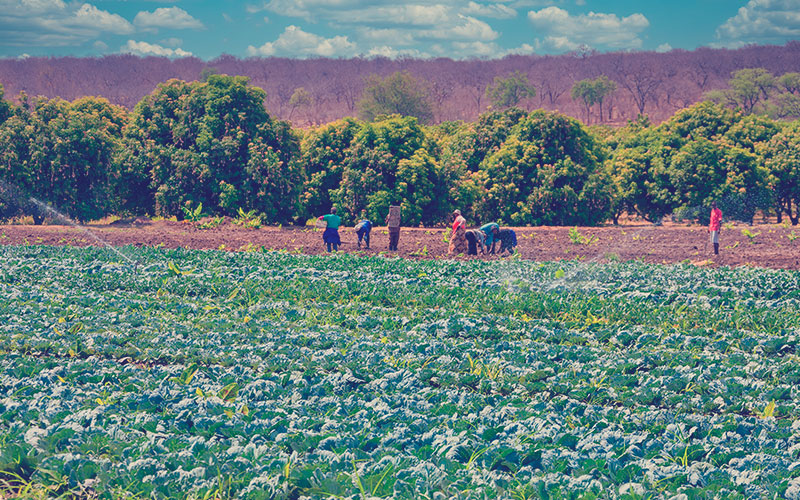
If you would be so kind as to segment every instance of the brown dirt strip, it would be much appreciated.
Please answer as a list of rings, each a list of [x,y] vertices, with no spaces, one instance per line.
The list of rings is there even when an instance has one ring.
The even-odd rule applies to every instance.
[[[521,258],[537,261],[569,260],[600,261],[635,260],[665,264],[685,262],[703,266],[750,266],[800,270],[800,240],[795,240],[795,234],[800,235],[800,229],[777,224],[735,225],[722,228],[720,256],[714,257],[705,226],[628,224],[593,228],[578,228],[579,233],[589,242],[576,244],[570,240],[570,227],[538,227],[516,228]],[[212,229],[198,229],[197,224],[186,222],[156,221],[140,218],[135,220],[85,226],[94,235],[114,246],[162,246],[172,248],[246,250],[261,247],[271,250],[279,249],[307,254],[325,254],[321,230],[301,227],[266,227],[249,230],[228,222]],[[341,228],[342,251],[371,255],[397,255],[407,258],[449,258],[444,235],[450,231],[443,228],[402,228],[398,252],[388,252],[388,234],[385,227],[376,227],[372,233],[371,250],[357,249],[357,238],[352,228]],[[56,225],[0,225],[0,244],[22,245],[29,244],[86,246],[101,244],[79,227]],[[498,259],[498,256],[480,256],[476,258]]]

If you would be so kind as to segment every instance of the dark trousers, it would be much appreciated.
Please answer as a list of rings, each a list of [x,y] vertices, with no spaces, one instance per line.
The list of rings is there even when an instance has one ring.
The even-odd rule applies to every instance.
[[[359,248],[362,241],[362,239],[365,243],[366,247],[366,249],[369,249],[370,245],[370,231],[359,231],[358,233],[357,231],[358,241]]]
[[[466,236],[467,241],[468,245],[468,250],[467,255],[477,255],[477,243],[475,237],[475,235],[469,232]]]
[[[398,250],[398,245],[400,232],[400,228],[389,228],[389,250]]]

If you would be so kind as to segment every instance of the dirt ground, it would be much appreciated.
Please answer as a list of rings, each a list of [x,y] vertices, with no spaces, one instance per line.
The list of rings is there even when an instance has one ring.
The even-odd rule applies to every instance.
[[[800,234],[800,228],[773,224],[737,225],[729,224],[722,226],[720,256],[714,256],[705,226],[628,224],[594,228],[578,228],[579,238],[570,237],[570,227],[515,228],[519,244],[517,248],[521,258],[539,261],[574,259],[589,261],[610,261],[639,259],[652,263],[675,263],[684,261],[701,266],[751,266],[800,270],[800,240],[794,241]],[[258,249],[281,249],[309,254],[324,253],[322,230],[302,227],[264,227],[257,229],[247,229],[228,222],[212,229],[200,229],[196,223],[141,219],[91,224],[85,227],[57,225],[0,225],[0,244],[35,244],[80,246],[109,244],[115,246],[156,246],[239,251]],[[397,255],[408,258],[447,258],[446,229],[402,228],[398,252],[388,252],[388,234],[384,226],[373,229],[371,250],[357,249],[357,238],[352,228],[341,228],[342,251],[378,255]],[[476,258],[495,259],[499,256],[480,256]]]

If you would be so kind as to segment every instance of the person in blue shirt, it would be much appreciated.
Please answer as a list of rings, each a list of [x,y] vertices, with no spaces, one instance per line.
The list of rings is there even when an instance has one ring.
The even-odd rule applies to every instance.
[[[514,253],[514,249],[517,245],[517,238],[514,230],[510,229],[503,229],[498,232],[496,239],[501,242],[500,247],[498,253],[502,255],[504,251],[508,251],[512,256]]]
[[[497,223],[491,222],[493,223],[488,223],[480,227],[480,229],[485,235],[485,240],[484,242],[486,249],[487,254],[490,250],[493,255],[495,252],[495,246],[500,229]]]
[[[362,211],[361,218],[359,222],[355,227],[356,233],[358,237],[358,247],[361,247],[362,240],[364,241],[366,250],[370,249],[370,234],[372,227],[372,222],[366,218],[366,211]]]
[[[341,223],[341,218],[336,213],[336,207],[332,207],[330,214],[319,217],[319,220],[324,220],[327,225],[323,235],[323,240],[327,247],[327,252],[338,251],[339,244],[341,243],[338,229]]]

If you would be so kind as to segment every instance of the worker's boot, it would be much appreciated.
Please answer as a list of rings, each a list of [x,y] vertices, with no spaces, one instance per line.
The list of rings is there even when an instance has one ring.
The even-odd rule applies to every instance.
[[[713,244],[714,248],[714,254],[717,255],[719,254],[719,244],[717,243],[715,243]]]

